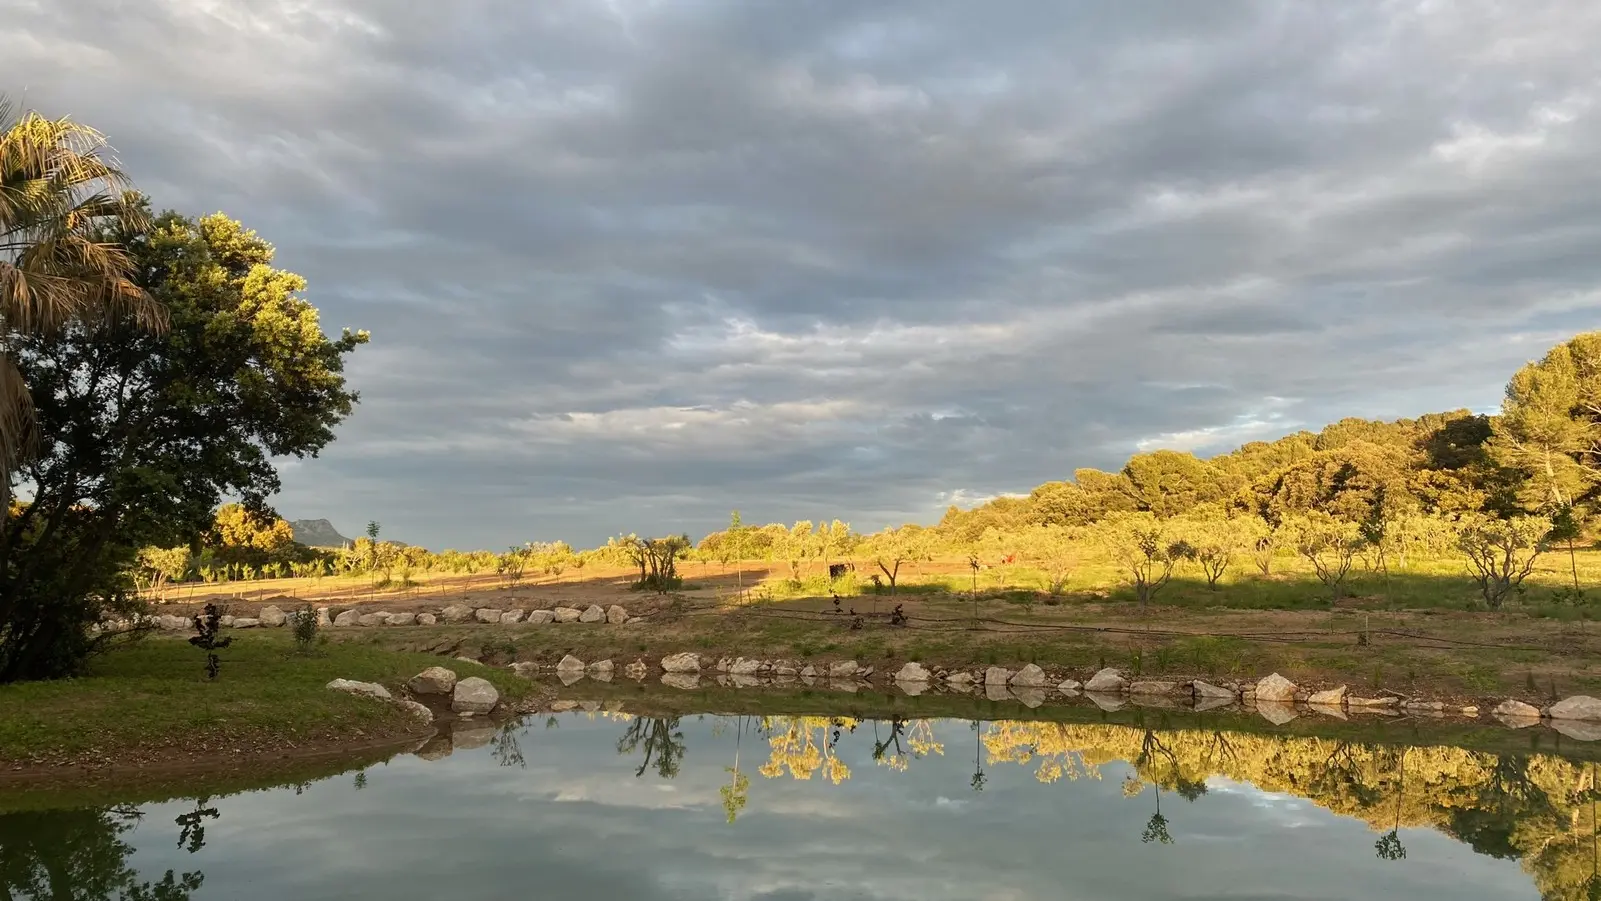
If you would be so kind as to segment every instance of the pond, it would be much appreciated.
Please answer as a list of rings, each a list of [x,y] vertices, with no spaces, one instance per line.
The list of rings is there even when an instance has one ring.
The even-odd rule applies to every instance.
[[[1196,721],[1156,728],[1126,723],[891,717],[675,714],[628,713],[615,701],[500,724],[474,723],[426,745],[355,770],[268,789],[163,801],[8,794],[0,821],[0,898],[103,899],[508,899],[995,899],[1576,899],[1596,897],[1595,763],[1555,754],[1240,731]]]

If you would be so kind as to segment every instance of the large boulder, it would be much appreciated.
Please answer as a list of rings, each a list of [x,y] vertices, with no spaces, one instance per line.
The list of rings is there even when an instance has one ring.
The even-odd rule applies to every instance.
[[[1554,720],[1601,721],[1601,699],[1582,695],[1567,698],[1551,706],[1547,714]]]
[[[237,617],[233,619],[232,627],[238,629],[243,629],[254,628],[260,625],[260,621],[255,618]]]
[[[395,699],[395,703],[423,724],[431,724],[434,720],[434,714],[427,706],[410,699]]]
[[[458,624],[471,621],[474,617],[476,612],[473,608],[463,605],[449,605],[440,614],[441,621],[448,624]]]
[[[857,675],[859,667],[855,660],[837,661],[829,666],[828,677],[832,679],[846,679],[853,678]]]
[[[488,624],[495,624],[499,623],[502,615],[502,611],[494,608],[480,608],[475,611],[474,615],[476,620],[481,623]]]
[[[529,612],[526,618],[526,623],[539,625],[552,623],[554,619],[553,611],[541,609]]]
[[[1085,692],[1100,693],[1118,693],[1126,690],[1127,682],[1119,671],[1113,668],[1104,668],[1098,672],[1085,683],[1084,688]]]
[[[1145,681],[1136,681],[1129,685],[1128,690],[1131,695],[1151,697],[1172,695],[1177,689],[1177,684],[1169,681],[1149,680]]]
[[[392,700],[392,694],[380,684],[343,679],[335,679],[328,683],[326,687],[331,690],[366,696],[384,700]]]
[[[756,676],[762,669],[763,661],[740,657],[733,661],[728,670],[729,674],[740,676]]]
[[[1255,699],[1259,705],[1265,702],[1275,702],[1293,704],[1295,700],[1296,690],[1296,685],[1275,672],[1256,684]]]
[[[597,605],[589,605],[580,615],[579,622],[588,623],[597,623],[606,621],[606,614],[604,609]]]
[[[582,673],[585,668],[584,662],[569,654],[564,656],[561,661],[557,664],[556,669],[557,673],[570,672],[575,672]]]
[[[629,615],[626,609],[618,605],[613,605],[606,609],[606,621],[608,624],[619,625],[628,622]]]
[[[1309,704],[1334,707],[1343,707],[1347,692],[1347,687],[1342,685],[1336,688],[1313,693],[1307,699]]]
[[[1298,713],[1293,703],[1282,701],[1259,701],[1255,704],[1257,713],[1274,725],[1283,725],[1298,717]]]
[[[409,626],[417,624],[417,614],[409,612],[389,614],[386,620],[386,624],[392,626]]]
[[[436,615],[429,613],[420,613],[416,615],[415,624],[422,626],[432,626],[436,624],[437,620]]]
[[[454,672],[444,667],[434,666],[424,670],[408,681],[407,688],[415,695],[451,695],[458,680]]]
[[[1011,672],[1006,668],[998,666],[991,666],[986,669],[984,674],[983,683],[986,687],[993,686],[1005,686],[1011,678]]]
[[[578,622],[582,615],[582,612],[574,608],[566,607],[557,607],[552,611],[555,623],[565,623]]]
[[[661,662],[661,667],[665,672],[682,674],[693,673],[700,673],[701,665],[699,655],[692,653],[679,653],[665,656]]]
[[[358,625],[366,627],[372,627],[376,626],[387,625],[391,614],[387,612],[375,612],[361,615],[358,620]]]
[[[498,692],[490,682],[477,676],[460,679],[454,687],[452,709],[459,714],[475,714],[488,713],[495,707],[499,700]]]
[[[522,621],[525,612],[519,609],[514,609],[501,614],[499,621],[502,624],[514,624]]]
[[[1494,709],[1493,714],[1499,718],[1537,720],[1541,718],[1541,712],[1537,707],[1514,699],[1509,699],[1504,701]]]
[[[287,622],[288,616],[281,608],[275,605],[270,605],[259,611],[258,618],[263,626],[270,627],[281,627]]]
[[[359,624],[361,613],[356,609],[350,609],[342,612],[333,618],[332,622],[333,626],[342,627],[355,626]]]
[[[928,670],[918,663],[914,662],[909,662],[894,674],[894,678],[896,682],[926,683],[931,681],[932,675]]]
[[[1191,684],[1196,698],[1221,699],[1233,699],[1237,696],[1235,691],[1224,687],[1213,685],[1204,681],[1197,680]]]
[[[1043,687],[1046,683],[1046,675],[1040,667],[1032,663],[1025,666],[1010,678],[1010,685],[1024,687]]]

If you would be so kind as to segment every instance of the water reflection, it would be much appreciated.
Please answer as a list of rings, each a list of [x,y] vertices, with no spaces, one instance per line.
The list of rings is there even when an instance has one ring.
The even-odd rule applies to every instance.
[[[0,815],[0,898],[49,899],[53,901],[186,901],[205,881],[199,870],[179,873],[169,869],[156,881],[142,880],[128,861],[135,849],[124,838],[142,821],[143,813],[130,805],[70,811],[30,811]],[[205,846],[203,820],[217,815],[202,799],[191,813],[179,818],[180,833],[179,846],[193,854]]]

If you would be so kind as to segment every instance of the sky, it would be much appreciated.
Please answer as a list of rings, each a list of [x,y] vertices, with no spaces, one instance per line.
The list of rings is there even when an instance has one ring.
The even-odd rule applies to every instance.
[[[1599,319],[1601,247],[1601,5],[1586,0],[1263,2],[864,0],[452,0],[0,0],[0,89],[25,106],[99,127],[157,208],[230,213],[274,243],[279,266],[305,275],[326,327],[372,331],[347,368],[362,403],[319,459],[287,462],[277,508],[287,518],[328,518],[348,536],[378,519],[386,536],[432,547],[492,547],[559,538],[590,546],[617,532],[704,534],[739,508],[747,522],[842,519],[863,530],[919,519],[1165,446],[1205,454],[1350,416],[1391,418],[1458,408],[1493,411],[1514,369]]]
[[[286,788],[207,800],[219,816],[205,821],[206,845],[192,855],[177,847],[175,819],[196,809],[193,800],[146,805],[127,863],[149,880],[169,869],[205,874],[196,901],[207,899],[489,899],[701,901],[1351,901],[1371,899],[1535,901],[1539,892],[1518,861],[1485,856],[1431,828],[1402,829],[1404,860],[1376,859],[1377,832],[1361,820],[1334,814],[1310,801],[1213,776],[1195,802],[1147,787],[1134,798],[1122,795],[1128,765],[1108,762],[1096,776],[1041,784],[1033,776],[1040,763],[985,762],[983,792],[972,791],[977,736],[965,721],[935,720],[932,737],[944,746],[896,771],[872,760],[873,741],[887,738],[889,723],[863,722],[834,748],[852,774],[836,786],[820,772],[805,780],[759,773],[769,756],[768,741],[730,717],[684,717],[675,725],[686,746],[678,776],[665,780],[651,767],[636,778],[645,750],[618,753],[628,723],[569,714],[525,720],[516,741],[526,767],[500,766],[484,742],[496,734],[492,724],[460,724],[484,737],[436,761],[405,755],[367,770],[364,789],[348,774],[311,784],[302,795]],[[746,808],[728,825],[719,789],[731,784],[736,761],[749,781]],[[1173,844],[1140,841],[1159,802]]]

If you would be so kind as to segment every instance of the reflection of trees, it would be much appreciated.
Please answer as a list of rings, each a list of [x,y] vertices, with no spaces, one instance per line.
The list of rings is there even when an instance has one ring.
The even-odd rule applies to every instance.
[[[747,728],[748,718],[740,715],[736,720],[734,766],[724,768],[732,777],[728,785],[720,787],[719,792],[728,823],[733,825],[739,813],[747,805],[750,780],[740,769],[740,753],[743,735]],[[724,731],[725,721],[720,720],[713,728],[714,738]]]
[[[519,719],[505,722],[490,741],[491,754],[500,766],[526,768],[526,761],[520,749],[520,735],[526,728]]]
[[[774,778],[787,771],[794,779],[807,780],[820,770],[829,781],[836,785],[850,778],[851,770],[833,753],[845,730],[854,733],[858,723],[855,719],[801,716],[763,718],[762,730],[768,737],[770,748],[769,761],[758,770],[764,777]]]
[[[26,812],[0,815],[0,898],[26,897],[52,901],[186,901],[204,882],[201,872],[177,874],[170,870],[154,882],[138,880],[138,873],[126,863],[134,849],[122,838],[138,824],[141,814],[131,806],[100,809]],[[191,850],[196,850],[203,841],[202,831]],[[193,831],[183,841],[195,843]]]
[[[216,808],[208,807],[209,795],[196,799],[195,810],[178,816],[174,822],[180,827],[179,848],[185,848],[192,855],[205,845],[205,820],[218,818],[221,814]]]
[[[642,776],[654,761],[659,776],[664,779],[672,779],[677,775],[686,749],[682,732],[677,731],[679,718],[640,717],[630,721],[624,734],[617,744],[618,753],[624,755],[631,754],[643,745],[644,758],[636,772],[636,777]]]

